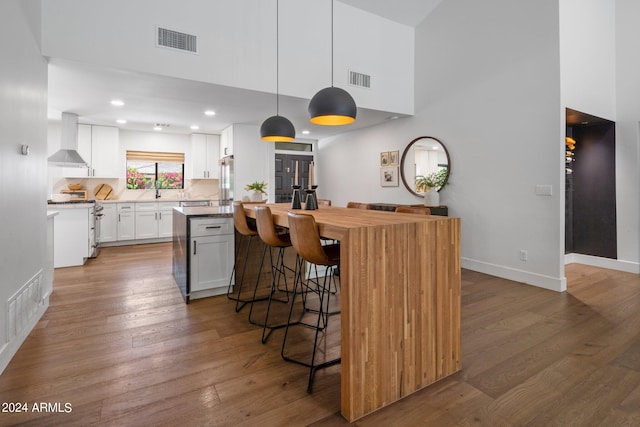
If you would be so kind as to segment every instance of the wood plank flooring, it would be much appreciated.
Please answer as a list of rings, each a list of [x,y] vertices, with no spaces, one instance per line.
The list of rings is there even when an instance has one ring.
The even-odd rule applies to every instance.
[[[223,297],[206,298],[185,306],[171,275],[171,244],[104,248],[99,257],[80,267],[57,269],[50,307],[0,378],[0,403],[26,402],[30,412],[15,414],[0,412],[0,425],[67,426],[307,426],[341,426],[349,424],[339,416],[340,394],[339,365],[317,372],[313,395],[306,394],[307,368],[284,362],[279,355],[283,330],[275,331],[265,346],[260,343],[261,329],[247,322],[248,307],[235,314],[232,302]],[[640,276],[580,265],[567,266],[568,292],[561,294],[466,270],[462,274],[462,327],[463,367],[462,371],[356,422],[355,426],[640,426]],[[33,404],[50,403],[50,412],[32,412]],[[338,329],[327,341],[339,342]],[[72,410],[64,413],[67,402]]]

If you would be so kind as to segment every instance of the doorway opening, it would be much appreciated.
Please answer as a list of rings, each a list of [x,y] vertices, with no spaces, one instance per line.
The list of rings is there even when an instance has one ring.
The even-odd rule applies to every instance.
[[[615,122],[570,109],[566,109],[566,160],[565,183],[565,254],[580,254],[617,259],[616,208],[615,155]]]
[[[300,142],[289,142],[285,143],[279,142],[275,144],[275,200],[276,203],[292,202],[292,187],[295,179],[296,163],[298,167],[298,184],[303,188],[307,188],[309,180],[309,165],[314,160],[313,153],[313,144]]]

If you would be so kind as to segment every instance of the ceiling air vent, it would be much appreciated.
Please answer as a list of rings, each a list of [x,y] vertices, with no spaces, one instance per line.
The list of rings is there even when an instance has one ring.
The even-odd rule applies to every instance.
[[[193,53],[198,53],[197,48],[197,37],[194,35],[184,33],[159,27],[157,29],[157,46],[165,47]]]
[[[352,71],[349,71],[349,84],[353,86],[363,87],[366,88],[370,88],[371,76],[365,74]]]

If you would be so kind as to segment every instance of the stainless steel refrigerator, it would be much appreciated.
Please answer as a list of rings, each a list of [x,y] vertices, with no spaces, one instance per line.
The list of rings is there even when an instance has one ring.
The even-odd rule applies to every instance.
[[[219,182],[219,197],[221,206],[230,205],[233,200],[234,196],[234,160],[233,155],[223,157],[219,162],[220,177]]]

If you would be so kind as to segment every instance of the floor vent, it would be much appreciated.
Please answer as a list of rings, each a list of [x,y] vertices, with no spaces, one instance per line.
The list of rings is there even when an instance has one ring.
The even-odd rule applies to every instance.
[[[39,307],[43,302],[43,295],[44,291],[42,270],[20,288],[7,302],[7,342],[9,342],[21,334],[24,328],[28,326],[31,320],[36,313]]]
[[[371,76],[365,74],[352,71],[349,71],[349,84],[353,86],[363,87],[366,88],[370,88],[371,80]]]
[[[164,47],[194,53],[198,53],[197,48],[197,37],[194,35],[184,33],[159,27],[157,29],[157,46]]]

